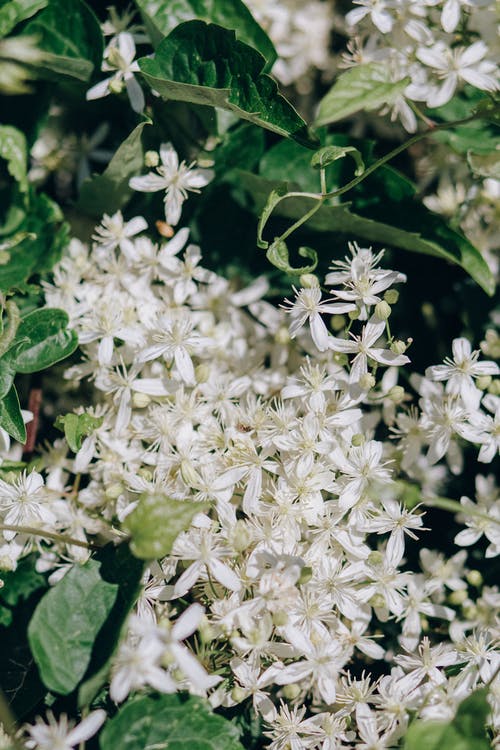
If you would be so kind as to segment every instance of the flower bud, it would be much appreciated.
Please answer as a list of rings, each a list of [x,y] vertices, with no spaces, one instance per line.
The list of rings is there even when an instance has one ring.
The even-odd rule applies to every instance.
[[[188,487],[196,487],[199,482],[199,477],[191,462],[187,459],[183,459],[181,463],[180,472],[183,480]]]
[[[210,366],[205,363],[201,363],[195,367],[195,376],[197,383],[203,383],[207,382],[210,376]]]
[[[318,277],[314,274],[309,273],[307,274],[302,274],[300,277],[300,283],[302,287],[307,288],[312,288],[320,286]]]
[[[384,299],[389,305],[393,305],[397,303],[399,298],[399,292],[394,289],[390,289],[386,291],[384,295]]]
[[[292,683],[284,686],[282,692],[284,697],[288,700],[292,700],[296,699],[299,695],[301,691],[300,686],[294,683]]]
[[[385,301],[380,301],[375,307],[375,315],[381,320],[387,320],[390,316],[392,311],[390,305]]]
[[[109,46],[107,56],[107,61],[114,67],[118,68],[122,65],[123,60],[122,56],[119,50],[116,46]]]
[[[405,392],[404,388],[398,385],[394,385],[390,390],[388,394],[389,399],[395,404],[399,404],[402,403],[405,397]]]
[[[239,686],[235,686],[231,691],[231,698],[237,703],[239,703],[246,699],[248,693],[243,688]]]
[[[338,332],[342,330],[345,326],[345,319],[343,315],[336,314],[331,317],[330,322],[330,327],[334,332]]]
[[[105,493],[105,497],[110,500],[116,500],[123,493],[124,489],[122,483],[116,482],[106,488]]]
[[[153,150],[149,150],[145,153],[144,160],[145,166],[149,168],[153,168],[158,166],[160,160],[158,152]]]
[[[291,338],[289,331],[285,326],[281,326],[276,332],[274,338],[276,343],[282,345],[286,345],[290,342]]]
[[[406,344],[403,341],[399,340],[394,340],[390,346],[390,350],[394,353],[398,355],[400,355],[404,354],[407,348]]]
[[[384,557],[383,553],[377,550],[374,550],[369,553],[368,558],[368,563],[371,565],[379,565],[383,563]]]
[[[173,665],[176,661],[175,656],[169,651],[167,651],[162,655],[161,660],[161,665],[166,668]]]
[[[202,642],[205,643],[209,643],[214,640],[216,634],[214,629],[204,614],[198,626],[198,632]]]
[[[492,382],[488,388],[488,392],[492,394],[492,395],[499,396],[500,394],[500,379],[496,377]]]
[[[487,390],[491,384],[492,380],[492,379],[491,375],[485,375],[478,377],[476,380],[476,386],[481,390]]]
[[[357,433],[352,436],[351,441],[351,445],[354,447],[358,447],[362,446],[365,442],[365,436],[361,433]]]
[[[360,317],[360,313],[359,309],[355,308],[357,309],[349,311],[348,316],[350,320],[356,320]]]
[[[385,599],[383,595],[379,593],[376,593],[369,601],[368,603],[375,609],[381,609],[387,606],[386,605]]]
[[[143,393],[135,392],[132,397],[132,403],[135,408],[144,408],[148,406],[151,402],[151,397],[147,394]]]
[[[460,589],[451,592],[448,597],[449,603],[453,605],[461,605],[467,600],[468,596],[466,589]]]
[[[241,519],[238,519],[232,531],[232,536],[231,541],[235,551],[239,553],[243,551],[248,547],[252,540],[251,534],[245,521]]]
[[[141,467],[137,472],[138,476],[139,476],[149,482],[153,480],[153,472],[149,469],[145,467]]]
[[[359,384],[362,389],[367,391],[374,387],[376,383],[376,381],[373,375],[369,373],[364,373],[366,374],[362,375],[359,381]]]
[[[483,583],[483,579],[482,575],[479,570],[472,569],[466,574],[466,578],[469,584],[477,588],[481,587]]]
[[[313,575],[313,571],[311,567],[307,566],[303,566],[305,567],[302,567],[298,581],[298,585],[302,585],[308,583],[311,579]]]
[[[115,79],[110,82],[108,87],[110,92],[113,94],[119,94],[123,91],[124,87],[123,81],[117,80],[119,79]]]
[[[186,675],[185,674],[180,668],[176,668],[176,669],[172,671],[172,676],[177,682],[181,682],[185,680]]]
[[[348,359],[347,355],[344,353],[339,352],[335,352],[332,357],[333,361],[338,365],[342,367],[343,366],[347,365],[349,360]]]
[[[468,620],[473,620],[477,617],[478,611],[477,606],[472,602],[467,602],[466,605],[462,609],[463,616]]]
[[[288,623],[289,619],[288,614],[283,610],[279,610],[272,614],[272,621],[275,627],[283,627]]]

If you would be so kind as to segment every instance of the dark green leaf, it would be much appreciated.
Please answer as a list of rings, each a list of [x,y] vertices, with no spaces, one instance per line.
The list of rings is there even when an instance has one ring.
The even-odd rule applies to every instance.
[[[78,339],[75,332],[67,329],[68,319],[67,313],[56,308],[44,308],[34,311],[21,320],[13,345],[14,354],[11,358],[12,367],[19,373],[31,373],[44,369],[69,356],[76,348],[78,344]]]
[[[29,625],[28,636],[31,649],[44,683],[49,690],[66,695],[75,689],[83,677],[89,664],[95,639],[110,612],[117,597],[118,585],[109,583],[103,580],[100,574],[100,563],[90,559],[85,565],[73,567],[62,580],[46,593],[38,605]]]
[[[141,591],[141,582],[144,564],[133,556],[126,544],[115,545],[109,544],[97,553],[96,558],[101,564],[101,576],[104,581],[118,585],[118,593],[114,604],[95,641],[91,660],[83,681],[78,692],[78,703],[80,707],[88,706],[106,680],[110,668],[112,657],[118,646],[127,618]]]
[[[318,262],[318,258],[317,254],[313,249],[305,247],[299,248],[298,252],[301,257],[309,258],[312,262],[310,265],[297,268],[290,265],[288,248],[283,240],[277,239],[272,243],[267,251],[266,256],[273,265],[285,273],[292,275],[299,275],[311,273],[315,270]]]
[[[78,414],[70,413],[63,416],[58,416],[55,423],[55,427],[63,431],[69,446],[72,451],[76,453],[81,447],[83,438],[89,435],[103,423],[103,417],[98,418],[84,412],[83,414]]]
[[[0,626],[5,627],[10,626],[13,620],[13,615],[12,610],[0,604]]]
[[[13,438],[22,444],[26,442],[26,430],[20,407],[19,401],[16,389],[13,385],[8,393],[0,402],[0,426]]]
[[[333,86],[320,103],[316,125],[320,126],[336,122],[361,110],[371,110],[393,104],[402,93],[410,81],[408,77],[396,82],[391,80],[391,72],[389,66],[379,63],[367,63],[350,69],[340,75]]]
[[[214,170],[223,176],[237,164],[241,169],[252,170],[263,155],[265,146],[263,130],[249,123],[239,123],[238,127],[232,129],[225,133],[221,143],[214,152],[207,155],[214,159]],[[291,141],[282,141],[287,143]]]
[[[419,253],[440,257],[463,267],[488,294],[494,294],[495,283],[490,270],[478,250],[464,237],[449,227],[441,217],[431,212],[413,199],[413,189],[410,183],[398,177],[392,185],[388,178],[398,174],[386,167],[378,170],[376,174],[384,172],[384,181],[379,187],[378,194],[372,190],[377,205],[371,207],[365,206],[362,212],[377,214],[381,204],[389,221],[398,222],[398,227],[351,211],[351,202],[333,206],[323,205],[307,223],[307,229],[320,232],[340,232],[350,239],[360,238]],[[266,205],[271,190],[282,189],[288,191],[288,183],[276,183],[249,173],[239,172],[240,181],[252,196],[256,210],[259,214]],[[282,200],[273,211],[276,215],[296,221],[312,208],[314,202],[312,198],[294,197]]]
[[[8,125],[0,125],[0,159],[7,161],[7,170],[17,183],[21,192],[25,192],[28,190],[27,169],[27,146],[25,137],[23,133],[15,127]]]
[[[47,7],[24,27],[23,34],[38,37],[38,46],[44,53],[43,62],[36,67],[36,73],[40,77],[53,74],[85,81],[89,80],[95,68],[100,69],[103,50],[103,38],[99,23],[91,9],[82,0],[49,0]]]
[[[481,116],[461,125],[455,126],[449,130],[440,130],[433,135],[434,139],[446,144],[459,154],[466,154],[470,150],[478,154],[488,154],[495,151],[498,146],[498,122],[495,122],[498,111],[498,104],[493,103],[478,90],[471,87],[467,87],[457,94],[446,104],[438,108],[429,110],[428,113],[431,118],[439,122],[451,122],[473,116],[475,112],[488,113],[490,116]]]
[[[0,599],[11,606],[15,606],[22,600],[26,600],[34,592],[42,588],[46,588],[47,584],[45,578],[37,572],[34,566],[35,556],[31,555],[20,560],[16,569],[13,571],[4,572],[0,576],[3,582],[3,586],[0,590]]]
[[[20,22],[29,18],[43,8],[47,6],[48,0],[11,0],[3,5],[0,9],[0,38],[6,36]]]
[[[127,702],[120,710],[116,716],[107,723],[99,738],[101,750],[144,750],[148,748],[164,748],[170,750],[244,750],[239,741],[239,730],[231,723],[222,717],[212,713],[207,703],[199,698],[191,696],[186,699],[174,694],[155,697],[150,696],[137,698]]]
[[[138,505],[125,519],[122,527],[131,534],[132,539],[130,545],[133,554],[140,559],[151,560],[163,557],[169,553],[175,540],[180,532],[188,528],[194,515],[206,509],[206,505],[190,501],[182,501],[174,500],[163,495],[153,495],[145,494],[140,497]]]
[[[144,121],[135,128],[119,147],[104,172],[87,180],[82,184],[79,198],[76,207],[80,211],[95,217],[101,217],[103,213],[112,214],[121,208],[132,195],[132,191],[128,184],[131,177],[140,172],[144,165],[144,154],[141,139],[144,126],[150,124],[150,121]]]
[[[207,24],[201,21],[190,21],[177,26],[159,45],[154,59],[144,58],[139,59],[139,66],[147,82],[165,98],[190,102],[228,109],[240,117],[284,136],[288,136],[313,149],[317,144],[308,131],[305,123],[286,99],[278,93],[276,82],[263,72],[265,61],[260,53],[237,39],[234,32],[213,24]]]
[[[155,45],[181,23],[192,20],[199,20],[216,24],[235,31],[238,39],[259,51],[267,61],[266,69],[270,69],[277,56],[274,46],[265,32],[255,20],[246,6],[241,0],[136,0],[139,8]]]
[[[8,356],[0,358],[0,399],[4,398],[10,390],[13,384],[15,374],[15,370],[12,365],[10,358]]]

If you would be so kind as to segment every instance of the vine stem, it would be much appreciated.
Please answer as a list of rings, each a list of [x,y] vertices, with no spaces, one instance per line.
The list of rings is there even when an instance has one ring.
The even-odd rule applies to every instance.
[[[44,530],[36,527],[22,526],[0,523],[0,531],[12,531],[20,534],[24,534],[32,536],[37,536],[49,539],[71,545],[82,547],[91,550],[95,550],[100,548],[100,545],[91,542],[87,542],[73,538],[65,534],[61,534]]]
[[[464,507],[460,502],[449,498],[439,497],[436,497],[422,500],[423,504],[429,507],[434,507],[456,513],[461,513],[462,515],[475,517],[495,523],[500,525],[500,520],[494,517],[480,511]]]
[[[284,241],[301,226],[307,222],[323,205],[327,199],[337,197],[347,192],[359,184],[380,167],[422,139],[440,130],[449,129],[477,119],[477,115],[473,114],[465,118],[446,123],[430,124],[428,129],[416,134],[365,169],[365,171],[340,188],[331,192],[326,192],[326,187],[324,179],[322,179],[322,193],[300,192],[296,191],[288,193],[280,199],[283,200],[296,197],[303,198],[310,198],[316,201],[312,208],[274,241]]]

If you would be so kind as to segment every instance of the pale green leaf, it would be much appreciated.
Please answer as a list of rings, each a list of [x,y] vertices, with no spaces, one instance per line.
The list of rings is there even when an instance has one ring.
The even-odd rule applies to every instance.
[[[316,169],[323,169],[332,164],[339,159],[343,158],[348,154],[354,159],[356,166],[355,175],[358,176],[364,172],[365,167],[363,159],[358,149],[352,146],[340,146],[330,145],[322,148],[314,154],[311,160],[311,166]]]
[[[117,596],[118,585],[104,581],[100,574],[100,563],[90,559],[84,566],[76,565],[51,589],[43,597],[36,608],[28,628],[28,637],[31,650],[45,685],[49,690],[66,695],[75,689],[83,677],[89,664],[95,640],[110,612]]]
[[[11,32],[17,24],[29,18],[48,4],[48,0],[11,0],[0,7],[0,38],[4,37]]]
[[[190,501],[179,501],[160,494],[154,495],[145,493],[140,497],[139,502],[135,509],[124,519],[123,528],[130,533],[131,537],[130,547],[134,555],[141,559],[150,560],[163,557],[169,553],[175,540],[180,532],[188,528],[194,515],[205,510],[206,505]]]
[[[289,253],[286,243],[282,240],[276,239],[269,247],[267,251],[266,256],[271,263],[280,270],[288,274],[298,276],[303,274],[312,273],[316,268],[318,261],[318,257],[316,251],[310,248],[304,247],[299,248],[298,252],[301,257],[308,258],[313,262],[310,265],[301,267],[291,267],[289,260]]]
[[[21,192],[27,192],[28,188],[27,171],[27,148],[26,139],[23,133],[15,127],[8,125],[0,125],[0,159],[7,161],[7,170],[17,183]]]
[[[244,750],[239,740],[239,732],[235,725],[222,717],[212,713],[208,704],[200,698],[192,696],[184,698],[177,694],[140,697],[128,701],[120,710],[105,726],[99,738],[100,750],[169,750]]]
[[[91,434],[103,423],[103,417],[95,417],[85,412],[82,414],[78,414],[70,413],[63,416],[61,414],[56,420],[55,427],[64,431],[66,439],[71,450],[76,453],[81,447],[83,438]]]
[[[176,27],[158,46],[154,59],[144,57],[139,60],[140,69],[149,85],[165,98],[228,109],[240,117],[284,136],[288,136],[313,149],[318,144],[308,131],[305,123],[292,106],[278,91],[276,82],[263,72],[265,61],[261,54],[251,47],[236,39],[235,32],[213,24],[207,24],[202,21],[189,21]]]
[[[147,120],[138,124],[119,147],[104,172],[87,180],[82,184],[78,201],[76,205],[77,210],[86,214],[96,217],[101,217],[103,213],[112,214],[119,210],[127,201],[133,192],[129,185],[130,178],[139,173],[144,166],[144,154],[141,137],[145,125],[152,124]]]
[[[320,103],[316,125],[320,126],[336,122],[361,110],[372,110],[380,108],[384,105],[390,106],[401,96],[409,82],[409,78],[404,78],[396,82],[392,80],[389,66],[379,63],[369,63],[356,66],[348,70],[340,75],[333,86]]]

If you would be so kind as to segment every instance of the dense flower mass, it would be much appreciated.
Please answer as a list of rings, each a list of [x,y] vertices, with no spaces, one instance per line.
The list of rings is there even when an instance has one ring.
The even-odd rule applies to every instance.
[[[349,7],[324,0],[235,1],[227,30],[217,1],[195,11],[196,3],[136,2],[137,8],[110,8],[98,18],[83,1],[72,34],[98,32],[89,60],[72,40],[64,59],[39,32],[60,0],[0,7],[0,37],[34,17],[36,34],[0,39],[0,92],[23,94],[30,74],[16,63],[23,48],[58,82],[43,114],[25,137],[15,126],[0,124],[0,189],[15,196],[0,225],[0,626],[19,630],[43,689],[15,727],[0,692],[0,749],[84,750],[86,742],[105,750],[127,742],[114,728],[142,699],[154,703],[154,718],[141,715],[142,728],[156,727],[158,701],[170,699],[171,725],[148,737],[148,747],[178,747],[170,733],[180,705],[191,701],[215,723],[251,739],[247,750],[403,750],[427,722],[452,722],[462,745],[464,700],[477,698],[484,716],[473,740],[500,749],[500,592],[487,568],[500,554],[500,495],[494,474],[500,449],[499,313],[473,310],[479,286],[491,294],[498,271],[499,172],[494,142],[499,50],[494,3],[487,0],[353,0]],[[67,634],[75,664],[60,669],[49,656],[64,651],[53,602],[85,570],[92,585],[80,598],[95,605],[73,628],[79,583],[63,603],[74,631]],[[398,256],[400,248],[454,262],[472,277],[429,289]],[[256,230],[259,257],[245,259],[247,232]],[[38,376],[12,385],[54,365],[42,388]],[[31,679],[21,653],[22,681]],[[293,268],[297,255],[311,265]],[[428,327],[413,325],[417,311]],[[401,146],[405,131],[417,134]]]
[[[282,748],[295,736],[302,747],[324,748],[334,734],[337,747],[394,746],[415,711],[425,717],[448,715],[468,691],[495,678],[499,658],[493,646],[498,633],[494,618],[500,595],[496,589],[484,589],[475,602],[467,597],[467,559],[462,551],[447,560],[425,547],[425,510],[410,503],[411,487],[423,486],[424,503],[432,504],[444,485],[444,457],[454,472],[459,471],[464,439],[478,446],[482,463],[493,458],[495,396],[483,394],[472,379],[499,373],[494,362],[481,360],[464,339],[453,342],[454,359],[430,368],[426,377],[413,376],[419,405],[399,383],[397,367],[409,363],[403,344],[389,335],[386,323],[390,307],[380,296],[405,277],[380,267],[383,257],[354,244],[345,260],[335,264],[326,281],[331,297],[323,303],[320,283],[311,276],[287,307],[275,308],[264,299],[268,286],[262,278],[242,289],[200,265],[200,254],[183,229],[160,246],[141,233],[145,222],[138,216],[126,222],[119,213],[96,228],[91,249],[75,239],[45,291],[48,303],[66,309],[82,343],[85,359],[66,373],[73,386],[90,375],[97,397],[91,412],[102,420],[73,459],[61,452],[46,484],[34,473],[0,489],[3,518],[31,525],[43,521],[44,529],[72,534],[110,532],[134,510],[144,493],[201,503],[190,527],[177,538],[171,552],[148,569],[143,596],[113,663],[110,698],[120,704],[132,690],[148,688],[167,693],[184,689],[207,695],[213,706],[232,706],[251,697],[255,712],[267,722],[271,748]],[[500,552],[500,502],[492,478],[477,474],[477,499],[463,498],[459,509],[465,525],[455,542],[464,548],[486,535],[488,557]],[[39,561],[59,578],[64,566],[81,560],[82,548],[54,545]],[[4,558],[14,560],[31,547],[30,537],[5,532]],[[395,665],[381,678],[389,644],[378,637],[385,622],[393,622]],[[405,566],[406,542],[420,539],[420,572]],[[84,489],[62,499],[71,471],[89,477]],[[343,314],[345,327],[331,335],[324,317]],[[427,620],[439,623],[439,640],[425,636]],[[312,713],[306,718],[300,707],[308,695]],[[197,645],[182,643],[197,630]]]

